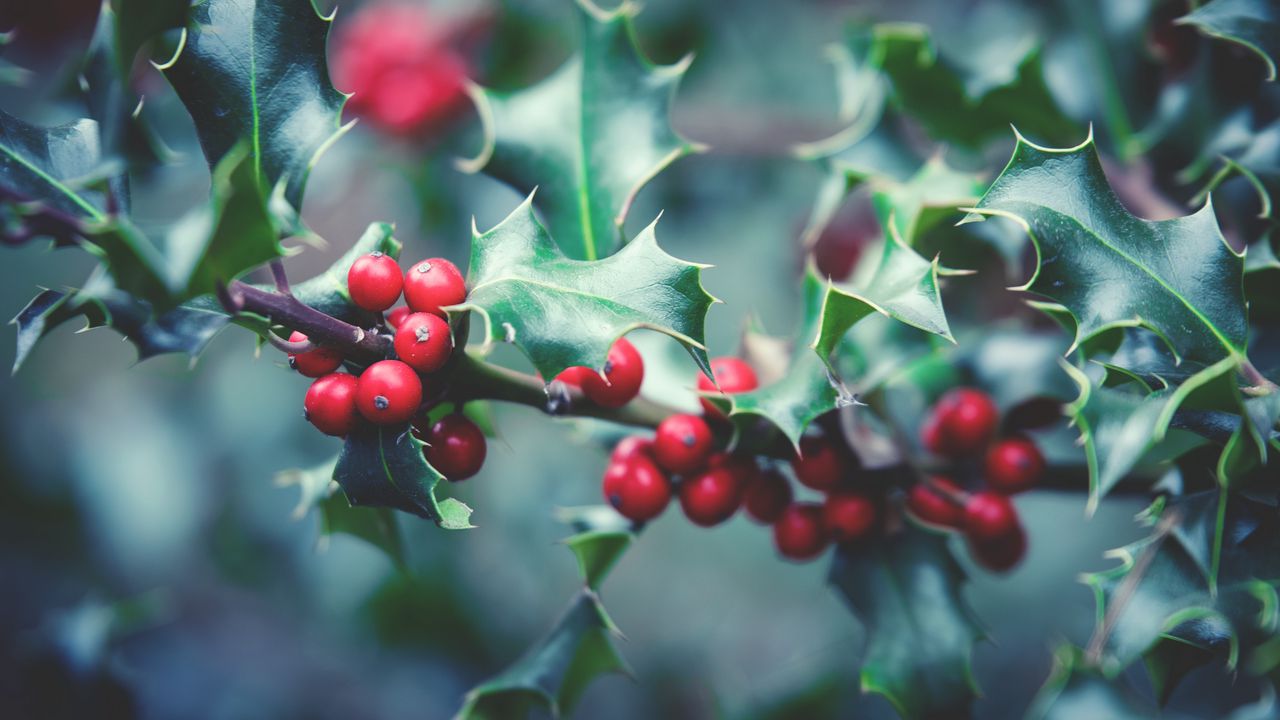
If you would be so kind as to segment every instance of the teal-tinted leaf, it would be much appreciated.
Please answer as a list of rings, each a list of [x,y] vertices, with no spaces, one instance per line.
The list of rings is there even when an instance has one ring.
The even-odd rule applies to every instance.
[[[1075,720],[1079,718],[1094,720],[1133,720],[1157,717],[1156,710],[1120,680],[1109,678],[1087,663],[1079,649],[1069,646],[1064,646],[1055,651],[1055,662],[1052,674],[1038,694],[1027,716],[1029,720]]]
[[[878,313],[951,340],[951,334],[941,302],[937,279],[939,267],[936,259],[930,262],[905,245],[891,225],[889,235],[877,254],[875,250],[867,251],[849,283],[831,283],[823,300],[817,332],[811,344],[821,359],[827,362],[846,332],[858,322],[872,313]]]
[[[444,477],[427,463],[423,453],[424,444],[410,433],[408,426],[383,426],[361,425],[348,436],[333,472],[333,478],[342,488],[352,506],[386,507],[408,512],[434,521],[444,529],[464,529],[472,527],[469,521],[471,508],[453,498],[438,501],[435,496],[436,485]]]
[[[619,634],[594,591],[584,588],[569,609],[548,635],[505,671],[471,690],[455,720],[517,720],[530,717],[538,710],[549,713],[554,718],[568,717],[590,681],[601,674],[630,672],[612,642]]]
[[[555,239],[570,258],[591,260],[608,255],[623,241],[622,227],[631,204],[644,184],[673,161],[697,149],[672,130],[668,118],[672,98],[691,58],[672,66],[656,67],[643,57],[636,44],[633,20],[639,6],[628,1],[612,12],[605,12],[586,0],[577,0],[584,30],[582,49],[551,76],[530,88],[509,93],[476,88],[472,94],[486,129],[485,147],[477,158],[461,164],[468,171],[482,170],[527,194],[538,188],[537,203]]]
[[[658,248],[652,224],[614,255],[598,261],[571,260],[561,252],[534,215],[531,197],[496,227],[482,234],[474,232],[468,277],[469,297],[457,310],[474,310],[482,320],[485,341],[511,342],[529,358],[542,377],[549,379],[570,366],[602,367],[610,347],[617,338],[634,329],[645,328],[668,334],[681,342],[704,371],[709,371],[704,342],[705,315],[715,299],[702,288],[700,272],[704,266],[676,259]]]
[[[0,110],[0,204],[11,202],[40,202],[74,218],[99,221],[105,217],[105,197],[96,187],[110,171],[103,166],[97,122],[85,119],[49,128],[36,127]]]
[[[256,176],[268,193],[279,183],[285,184],[284,196],[294,208],[300,208],[309,172],[321,155],[349,126],[341,125],[341,110],[346,98],[330,82],[324,49],[331,19],[320,16],[310,0],[207,0],[194,6],[186,30],[171,49],[173,57],[161,67],[194,120],[202,148],[211,168],[241,142],[248,143]]]
[[[1276,255],[1271,243],[1271,238],[1266,237],[1249,246],[1246,257],[1244,286],[1251,317],[1256,318],[1268,318],[1280,322],[1280,293],[1274,292],[1280,285],[1280,259]]]
[[[947,538],[909,525],[904,532],[874,543],[842,548],[838,553],[829,578],[867,630],[867,649],[861,672],[863,690],[884,694],[904,718],[965,717],[977,692],[970,667],[973,644],[983,636],[961,593],[964,573],[947,546]]]
[[[114,38],[113,60],[120,78],[128,78],[135,57],[142,48],[163,32],[183,25],[191,5],[190,0],[111,0],[107,6],[115,18],[111,25]]]
[[[293,515],[299,519],[316,510],[320,521],[320,540],[323,544],[334,533],[344,533],[365,541],[383,551],[399,567],[405,567],[404,548],[394,512],[387,508],[356,507],[350,504],[333,479],[337,461],[336,457],[309,469],[297,469],[282,471],[276,475],[276,484],[280,486],[298,485],[301,496]]]
[[[1195,27],[1207,35],[1237,44],[1256,54],[1267,65],[1268,79],[1274,81],[1277,76],[1275,56],[1280,55],[1280,7],[1270,0],[1211,0],[1178,21]]]
[[[1047,297],[1067,308],[1076,320],[1078,342],[1112,328],[1138,325],[1160,334],[1180,358],[1209,364],[1228,356],[1244,355],[1247,324],[1242,289],[1243,259],[1226,245],[1210,205],[1190,216],[1163,221],[1147,221],[1129,214],[1108,185],[1091,138],[1077,147],[1061,150],[1038,147],[1019,136],[1012,159],[979,203],[975,213],[1013,218],[1026,228],[1038,250],[1038,269],[1023,289]]]
[[[1172,638],[1203,649],[1226,660],[1229,667],[1252,667],[1251,653],[1277,635],[1280,573],[1280,529],[1274,521],[1275,508],[1236,494],[1210,491],[1155,505],[1146,518],[1159,526],[1150,537],[1110,553],[1121,560],[1119,567],[1085,576],[1084,581],[1094,589],[1099,608],[1098,617],[1113,616],[1112,629],[1104,644],[1101,667],[1109,675],[1114,675],[1156,647],[1163,638]],[[1119,600],[1122,587],[1127,599]]]
[[[393,237],[394,228],[390,223],[376,222],[371,223],[354,245],[338,260],[323,273],[293,286],[292,290],[297,299],[308,306],[340,319],[365,327],[371,326],[373,319],[369,313],[352,304],[347,288],[347,278],[351,265],[362,256],[375,252],[381,252],[393,258],[399,257],[403,245]]]
[[[1028,47],[1012,67],[1006,70],[1003,83],[991,82],[992,73],[978,82],[972,82],[952,63],[940,56],[926,28],[911,24],[886,23],[871,27],[871,39],[865,50],[868,61],[888,77],[892,102],[908,115],[918,120],[935,139],[975,147],[1006,132],[1011,123],[1036,137],[1050,142],[1064,142],[1079,135],[1078,125],[1061,110],[1046,85],[1039,47]]]
[[[750,392],[728,395],[711,392],[704,393],[704,397],[723,408],[737,424],[750,423],[762,418],[777,427],[795,447],[811,421],[843,404],[852,404],[853,398],[823,361],[804,343],[805,339],[815,336],[824,300],[828,291],[826,286],[811,267],[806,273],[803,282],[803,314],[798,339],[786,369],[773,382],[765,382],[761,388]]]

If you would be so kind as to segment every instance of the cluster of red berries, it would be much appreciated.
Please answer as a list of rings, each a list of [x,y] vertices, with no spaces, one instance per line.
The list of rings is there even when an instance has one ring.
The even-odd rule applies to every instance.
[[[813,559],[833,542],[852,542],[865,536],[876,526],[880,512],[875,501],[845,486],[853,460],[843,447],[818,436],[806,436],[791,466],[797,481],[827,495],[824,503],[796,502],[789,479],[775,467],[761,467],[756,459],[716,450],[727,433],[716,431],[726,417],[714,404],[702,399],[704,415],[675,414],[660,422],[653,438],[631,436],[618,443],[612,454],[602,482],[605,498],[621,514],[637,523],[650,520],[661,514],[675,496],[688,520],[708,528],[728,520],[741,508],[758,523],[772,525],[776,544],[782,556],[798,560]],[[715,382],[705,376],[698,377],[698,390],[731,394],[753,391],[759,383],[750,365],[737,358],[717,358],[710,363]]]
[[[1009,497],[1033,487],[1044,471],[1045,461],[1037,446],[1026,438],[1015,436],[996,439],[1000,413],[991,398],[980,390],[960,388],[948,392],[936,403],[922,430],[922,440],[927,450],[936,455],[955,461],[985,456],[982,468],[986,489],[972,493],[965,491],[949,476],[933,476],[914,486],[907,495],[906,508],[918,519],[927,524],[963,532],[975,561],[990,569],[1003,572],[1017,564],[1026,552],[1026,537],[1017,512]]]
[[[423,7],[390,3],[374,5],[360,12],[338,37],[333,64],[335,84],[352,95],[347,104],[348,109],[382,129],[397,135],[411,135],[441,122],[464,106],[468,66],[466,60],[450,43],[453,27],[436,22]]]
[[[331,436],[346,436],[362,421],[382,426],[412,422],[413,434],[428,445],[424,450],[429,463],[450,480],[464,480],[479,471],[486,455],[486,441],[481,430],[461,413],[450,414],[430,424],[423,404],[438,395],[439,384],[434,375],[446,365],[454,348],[453,338],[444,308],[464,302],[467,293],[464,278],[454,264],[442,258],[425,259],[403,272],[396,260],[378,251],[358,258],[348,271],[347,288],[352,303],[366,311],[386,314],[383,320],[393,335],[394,359],[379,360],[365,367],[359,376],[339,371],[346,359],[336,350],[322,346],[289,355],[290,366],[306,377],[316,378],[305,395],[304,416],[320,431]],[[290,342],[306,342],[306,335],[293,331]],[[407,305],[390,309],[403,295]]]

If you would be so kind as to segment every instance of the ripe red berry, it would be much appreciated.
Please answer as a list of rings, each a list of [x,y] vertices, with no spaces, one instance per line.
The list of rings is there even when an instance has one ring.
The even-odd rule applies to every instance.
[[[802,484],[819,491],[831,491],[840,485],[845,475],[844,463],[839,451],[833,443],[823,437],[815,436],[804,436],[800,442],[800,453],[793,458],[791,463],[797,478]]]
[[[635,435],[624,438],[615,445],[610,457],[612,462],[625,461],[640,454],[652,460],[653,440],[643,436]]]
[[[965,514],[963,505],[931,487],[929,483],[919,482],[908,491],[906,502],[906,509],[919,520],[928,524],[955,529],[963,527]],[[958,494],[964,492],[948,478],[936,476],[931,479],[933,484],[952,494]]]
[[[789,559],[799,561],[811,560],[821,554],[830,542],[824,527],[822,506],[815,503],[794,503],[786,508],[773,525],[775,544],[781,555]]]
[[[973,454],[982,450],[994,435],[999,418],[999,412],[990,396],[979,390],[968,388],[959,388],[950,391],[943,396],[934,407],[932,421],[937,423],[936,429],[931,431],[926,423],[926,445],[930,432],[936,431],[937,435],[932,449],[939,454],[955,457]]]
[[[748,515],[759,523],[768,524],[775,522],[792,500],[793,494],[791,486],[787,479],[779,472],[771,470],[757,473],[744,487],[743,504]]]
[[[423,391],[421,380],[415,371],[405,363],[397,360],[383,360],[372,364],[361,374],[357,391],[357,408],[366,419],[377,424],[392,424],[406,422],[416,414],[422,401]]]
[[[393,330],[398,328],[407,316],[411,315],[411,310],[406,306],[399,306],[392,309],[386,313],[385,318],[387,323]]]
[[[742,487],[738,474],[731,467],[716,467],[686,478],[679,487],[681,505],[687,517],[696,524],[703,527],[710,527],[729,519],[737,510],[741,503]]]
[[[758,387],[758,379],[753,369],[745,361],[735,357],[719,357],[710,361],[711,370],[719,386],[719,391],[728,394],[732,394],[748,392]],[[697,379],[697,389],[702,392],[717,393],[716,385],[704,374],[700,374]],[[725,415],[718,408],[703,397],[700,401],[705,412],[710,417],[724,419]]]
[[[451,262],[442,258],[431,258],[422,261],[409,268],[404,277],[404,293],[407,305],[414,311],[430,313],[444,318],[446,314],[442,308],[462,303],[466,298],[467,293],[464,279],[458,268]]]
[[[630,342],[624,338],[619,338],[610,349],[603,370],[603,374],[592,371],[583,372],[580,377],[583,392],[592,402],[603,407],[615,408],[625,405],[638,395],[643,380],[644,370],[643,360],[640,354]]]
[[[375,252],[358,258],[350,267],[347,278],[348,291],[353,303],[362,308],[374,312],[381,312],[391,307],[400,297],[403,287],[404,279],[399,264],[392,258],[380,252]]]
[[[656,464],[645,455],[639,454],[623,460],[611,460],[604,475],[603,490],[605,498],[618,512],[632,521],[643,522],[656,517],[662,513],[670,502],[672,491],[670,480],[659,469]]]
[[[462,481],[475,475],[482,468],[487,452],[487,444],[484,434],[477,425],[461,413],[454,413],[439,419],[422,439],[428,445],[424,450],[427,461],[450,481]]]
[[[322,347],[317,347],[311,350],[300,353],[290,353],[288,357],[290,366],[302,375],[312,378],[318,378],[333,372],[340,367],[343,359],[340,353],[333,349]],[[301,342],[307,340],[307,336],[294,330],[288,338],[289,342]]]
[[[846,491],[829,494],[823,506],[823,514],[824,526],[830,538],[836,542],[850,542],[866,536],[874,527],[878,518],[878,509],[872,501],[863,495]]]
[[[1045,463],[1043,456],[1035,444],[1028,439],[1016,437],[998,441],[988,452],[986,458],[986,478],[988,487],[992,490],[1007,495],[1015,494],[1033,487],[1044,471]]]
[[[977,541],[993,540],[1007,536],[1019,527],[1019,521],[1016,509],[1006,496],[991,492],[984,492],[971,495],[964,508],[964,528],[967,536]]]
[[[450,357],[453,347],[452,338],[448,324],[440,317],[427,313],[412,313],[401,323],[394,336],[394,347],[398,358],[420,373],[431,373],[443,367]]]
[[[676,473],[686,473],[704,466],[711,455],[713,438],[707,423],[701,417],[685,414],[677,414],[667,418],[658,425],[653,446],[654,455],[660,467],[669,472]]]
[[[304,417],[324,434],[339,437],[349,434],[357,422],[356,397],[358,381],[355,376],[344,373],[332,373],[316,379],[307,390],[304,400]]]
[[[1022,526],[1016,526],[1013,530],[1006,534],[993,539],[981,540],[970,538],[968,544],[971,555],[976,562],[989,570],[996,572],[1004,572],[1014,567],[1025,555],[1027,547],[1027,538]]]

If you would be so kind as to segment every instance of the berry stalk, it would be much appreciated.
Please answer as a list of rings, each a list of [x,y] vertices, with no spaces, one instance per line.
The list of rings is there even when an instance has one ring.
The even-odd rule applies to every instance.
[[[357,327],[303,304],[291,294],[264,290],[240,281],[235,281],[229,286],[220,288],[219,298],[226,310],[233,315],[245,312],[261,315],[276,323],[305,334],[312,343],[340,350],[345,356],[376,360],[385,358],[391,349],[392,337]]]

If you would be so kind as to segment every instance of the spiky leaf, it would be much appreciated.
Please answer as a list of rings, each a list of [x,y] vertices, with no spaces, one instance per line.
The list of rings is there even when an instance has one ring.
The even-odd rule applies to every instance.
[[[331,85],[324,50],[331,19],[320,16],[310,0],[207,0],[193,7],[186,31],[170,49],[174,56],[161,67],[193,118],[201,145],[211,168],[242,141],[249,146],[256,176],[268,190],[283,182],[285,199],[295,208],[300,208],[308,174],[323,152],[350,126],[341,126],[341,110],[346,98]]]
[[[1269,80],[1277,80],[1276,56],[1280,54],[1280,7],[1269,0],[1211,0],[1177,21],[1195,27],[1207,35],[1237,44],[1256,54],[1266,66]]]
[[[880,248],[878,256],[871,251],[859,265],[850,283],[830,283],[823,300],[816,334],[811,344],[822,360],[827,361],[847,331],[862,319],[873,313],[880,313],[911,326],[952,339],[938,288],[938,262],[926,260],[902,242],[895,229],[891,225],[889,236]]]
[[[538,188],[537,204],[560,247],[572,258],[591,260],[610,254],[623,240],[622,227],[633,199],[646,182],[672,162],[696,149],[673,131],[668,120],[671,101],[689,62],[663,67],[652,66],[636,46],[633,18],[639,7],[627,1],[611,13],[603,11],[586,0],[577,1],[583,26],[583,48],[548,78],[529,88],[509,93],[478,88],[473,94],[486,130],[485,147],[477,158],[462,164],[466,170],[482,170],[527,194]]]
[[[645,328],[668,334],[681,342],[704,370],[709,366],[703,342],[706,313],[714,300],[701,286],[701,266],[676,259],[658,248],[652,224],[613,256],[597,261],[572,260],[563,254],[534,215],[531,197],[494,229],[474,235],[467,281],[470,292],[465,303],[455,308],[475,311],[481,318],[486,341],[510,342],[520,349],[547,381],[570,366],[602,367],[610,347],[617,338],[634,329]]]
[[[303,518],[315,510],[320,520],[320,544],[325,543],[334,533],[343,533],[363,540],[384,552],[399,567],[405,567],[404,550],[394,512],[388,508],[357,507],[350,504],[333,479],[337,458],[335,457],[310,469],[293,469],[280,472],[275,478],[278,486],[298,486],[300,493],[299,503],[294,511],[295,518]]]
[[[1230,666],[1252,667],[1252,650],[1277,636],[1278,583],[1280,579],[1280,531],[1274,522],[1275,508],[1239,495],[1211,490],[1153,506],[1146,518],[1158,527],[1150,537],[1111,553],[1122,561],[1118,567],[1083,578],[1094,590],[1098,605],[1098,617],[1114,616],[1113,627],[1105,642],[1101,668],[1113,676],[1154,648],[1165,636],[1199,647],[1227,660]]]
[[[105,216],[105,200],[100,188],[90,187],[102,181],[110,169],[104,168],[100,148],[98,126],[93,120],[85,119],[49,128],[37,127],[0,110],[0,192],[0,202],[40,202],[81,220],[102,220]]]
[[[1067,308],[1076,320],[1077,341],[1084,341],[1111,328],[1138,325],[1160,334],[1180,358],[1210,365],[1223,357],[1244,355],[1247,322],[1242,290],[1243,259],[1227,246],[1210,206],[1190,216],[1162,221],[1147,221],[1129,214],[1109,186],[1091,138],[1075,148],[1049,150],[1019,138],[1011,160],[980,202],[975,213],[1012,218],[1026,228],[1038,251],[1038,267],[1032,278],[1022,289],[1047,297]]]
[[[973,645],[983,635],[962,595],[963,571],[949,550],[945,537],[909,525],[904,532],[876,543],[844,547],[838,553],[829,578],[867,630],[867,649],[861,672],[863,690],[884,694],[904,718],[965,716],[977,692],[970,667]]]
[[[472,527],[469,520],[472,509],[454,498],[439,500],[435,497],[436,484],[444,478],[426,461],[423,452],[424,444],[410,433],[408,426],[383,426],[361,425],[348,436],[333,472],[333,478],[342,488],[352,506],[389,507],[432,520],[444,529],[464,529]]]
[[[619,634],[594,591],[584,588],[574,600],[568,611],[546,637],[506,670],[470,691],[455,720],[513,720],[535,716],[536,711],[548,712],[554,718],[567,717],[591,680],[604,673],[630,673],[612,642]]]

